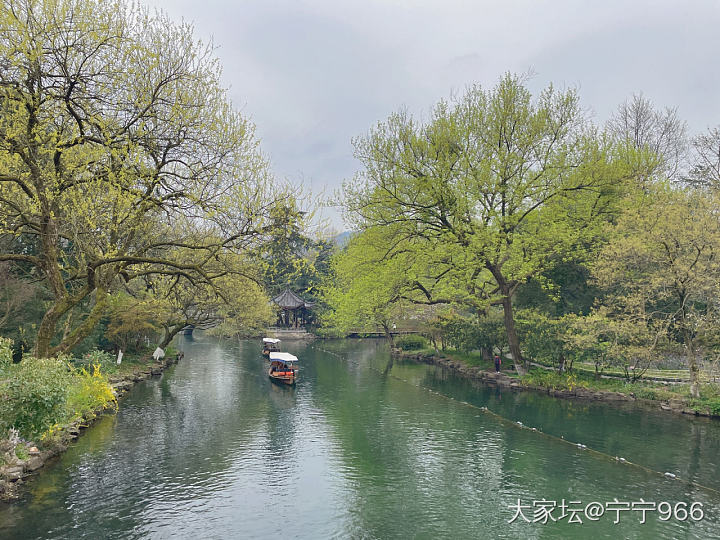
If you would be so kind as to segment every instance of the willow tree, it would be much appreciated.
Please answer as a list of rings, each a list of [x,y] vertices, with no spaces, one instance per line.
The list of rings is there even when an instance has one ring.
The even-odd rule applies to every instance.
[[[389,226],[399,229],[396,245],[387,252],[389,259],[402,252],[410,241],[415,244],[417,254],[448,251],[454,278],[463,275],[481,303],[502,305],[509,346],[519,372],[526,370],[514,322],[512,299],[521,283],[539,274],[581,244],[581,237],[606,208],[612,188],[625,173],[614,166],[601,138],[586,125],[575,91],[558,92],[550,85],[535,100],[519,76],[505,75],[491,91],[474,86],[454,103],[438,102],[426,124],[418,122],[405,112],[397,113],[355,141],[355,154],[365,168],[345,189],[345,205],[359,230],[379,229]]]
[[[43,280],[54,298],[37,328],[36,355],[42,356],[70,349],[90,332],[106,310],[109,294],[118,282],[152,274],[177,276],[190,281],[209,281],[203,266],[224,250],[243,249],[255,236],[268,199],[268,175],[250,124],[233,110],[219,81],[219,67],[208,46],[194,40],[190,26],[173,24],[163,15],[151,15],[122,1],[78,0],[1,0],[0,7],[0,234],[3,246],[26,246],[1,252],[0,259],[34,267],[34,274]],[[58,325],[90,298],[92,307],[57,343]],[[173,257],[177,246],[203,253],[190,264]],[[181,221],[193,223],[192,227],[178,226]]]

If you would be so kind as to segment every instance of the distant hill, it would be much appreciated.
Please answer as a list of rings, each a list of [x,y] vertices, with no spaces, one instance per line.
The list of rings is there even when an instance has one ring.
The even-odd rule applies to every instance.
[[[331,240],[333,243],[341,247],[345,246],[348,242],[352,236],[358,233],[351,231],[345,231],[333,237]]]

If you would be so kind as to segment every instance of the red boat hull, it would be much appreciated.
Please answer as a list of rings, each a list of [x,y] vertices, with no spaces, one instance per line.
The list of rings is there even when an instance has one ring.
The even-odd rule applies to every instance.
[[[269,371],[268,375],[272,381],[283,384],[290,385],[294,385],[296,381],[296,376],[295,372],[291,371],[280,372],[276,371]]]

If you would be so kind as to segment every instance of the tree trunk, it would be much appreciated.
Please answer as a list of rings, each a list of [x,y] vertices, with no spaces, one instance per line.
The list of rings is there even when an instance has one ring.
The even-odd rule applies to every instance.
[[[67,296],[56,301],[45,313],[38,327],[38,331],[35,344],[34,355],[38,358],[48,358],[51,354],[51,343],[57,332],[57,327],[62,317],[78,303],[77,296],[72,299]]]
[[[158,346],[163,350],[170,344],[173,339],[188,323],[183,323],[172,326],[172,328],[166,326],[164,336],[162,341]]]
[[[55,334],[57,325],[62,315],[63,311],[61,303],[56,303],[44,315],[39,326],[34,351],[34,355],[38,358],[47,358],[50,353],[51,342]]]
[[[49,287],[54,296],[55,302],[45,313],[39,325],[34,353],[36,357],[41,358],[49,357],[51,353],[51,343],[57,331],[57,326],[60,320],[75,304],[71,302],[63,280],[59,265],[58,240],[57,226],[52,216],[50,205],[44,192],[38,189],[38,198],[42,218],[40,230],[40,239],[42,254],[42,270],[45,275]],[[35,182],[40,182],[40,178],[36,178]]]
[[[504,322],[509,346],[515,368],[519,375],[523,375],[527,373],[528,366],[522,356],[516,331],[512,306],[512,301],[510,296],[506,294],[503,298],[502,302],[504,313]]]
[[[394,339],[388,325],[382,322],[382,326],[387,339],[388,339],[391,348],[394,348]]]
[[[685,343],[687,354],[687,359],[690,376],[690,394],[695,399],[700,398],[700,385],[699,368],[692,338],[688,330],[685,330]]]
[[[680,315],[680,319],[686,352],[690,378],[690,393],[692,397],[696,399],[700,397],[700,391],[699,368],[697,361],[696,353],[694,345],[692,332],[687,319],[686,309],[682,309]],[[682,306],[685,306],[687,297],[684,292],[678,295]]]
[[[63,332],[62,340],[64,340],[69,336],[72,326],[73,312],[74,311],[70,310],[66,318],[66,319]]]
[[[95,303],[91,311],[81,324],[77,327],[56,346],[49,350],[50,355],[55,355],[59,353],[67,353],[74,347],[91,334],[105,314],[109,301],[109,296],[106,290],[102,287],[95,288]]]

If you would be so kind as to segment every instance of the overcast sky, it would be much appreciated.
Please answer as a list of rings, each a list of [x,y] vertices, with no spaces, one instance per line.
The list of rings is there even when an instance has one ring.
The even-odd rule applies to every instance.
[[[658,107],[676,107],[692,133],[720,124],[720,70],[717,63],[720,50],[720,0],[650,1],[495,0],[491,1],[327,0],[142,0],[146,5],[163,8],[173,19],[194,22],[196,38],[214,41],[232,101],[255,123],[264,151],[269,155],[276,175],[330,196],[359,167],[352,155],[351,140],[402,107],[421,115],[440,99],[475,82],[491,87],[504,72],[536,72],[529,86],[535,91],[552,82],[557,86],[578,88],[584,106],[593,112],[596,122],[603,123],[619,104],[640,91]],[[345,229],[338,213],[330,210],[324,213],[337,231]]]

